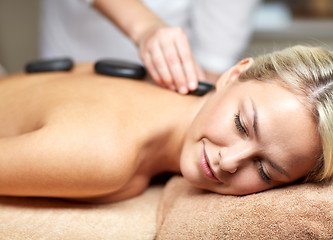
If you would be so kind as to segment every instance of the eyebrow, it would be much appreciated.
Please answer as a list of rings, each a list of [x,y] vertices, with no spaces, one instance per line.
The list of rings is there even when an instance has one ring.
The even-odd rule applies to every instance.
[[[255,135],[257,139],[260,139],[260,134],[258,126],[258,112],[256,108],[255,104],[252,98],[250,98],[252,104],[253,112],[253,126],[252,126],[254,130]],[[281,167],[279,166],[271,160],[267,158],[266,157],[267,162],[275,169],[282,174],[289,178],[290,178],[289,174]]]
[[[254,102],[252,98],[250,98],[251,103],[253,112],[253,126],[252,126],[254,130],[255,135],[257,139],[260,139],[260,136],[258,126],[258,116],[256,107]]]
[[[289,174],[282,168],[280,167],[269,159],[267,160],[270,165],[279,172],[284,175],[288,178],[290,178]]]

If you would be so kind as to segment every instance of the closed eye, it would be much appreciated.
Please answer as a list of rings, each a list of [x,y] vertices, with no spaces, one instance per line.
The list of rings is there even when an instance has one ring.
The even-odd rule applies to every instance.
[[[263,161],[259,160],[259,164],[258,171],[262,179],[268,184],[270,184],[271,179],[270,179],[266,173],[265,173],[262,162]]]
[[[248,135],[248,134],[246,130],[243,126],[240,119],[240,114],[238,113],[239,114],[235,114],[234,119],[235,125],[239,132],[244,135],[244,133],[247,137]]]

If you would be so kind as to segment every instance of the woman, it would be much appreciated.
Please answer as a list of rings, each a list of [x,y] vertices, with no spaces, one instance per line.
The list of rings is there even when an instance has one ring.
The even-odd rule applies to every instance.
[[[332,105],[333,54],[324,50],[299,46],[256,59],[245,59],[230,69],[218,79],[217,90],[203,97],[183,96],[143,82],[106,77],[94,74],[90,66],[80,66],[70,73],[50,73],[30,75],[19,74],[3,79],[0,83],[0,124],[0,149],[0,195],[54,197],[99,202],[112,202],[132,197],[144,191],[152,177],[164,172],[180,173],[195,186],[223,194],[244,195],[291,183],[304,178],[309,181],[320,181],[330,178],[333,172],[332,157],[333,112]]]

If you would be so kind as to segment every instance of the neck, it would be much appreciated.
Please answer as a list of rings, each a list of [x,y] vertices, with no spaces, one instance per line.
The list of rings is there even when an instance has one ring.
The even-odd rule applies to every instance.
[[[171,172],[180,173],[180,157],[187,132],[190,130],[191,124],[204,103],[205,103],[209,95],[202,97],[191,97],[193,96],[182,97],[180,101],[176,103],[178,105],[172,105],[175,103],[170,103],[171,107],[166,110],[166,121],[162,121],[164,126],[159,125],[159,130],[145,143],[141,156],[144,162],[149,165],[149,171],[152,176],[155,175],[166,172]]]

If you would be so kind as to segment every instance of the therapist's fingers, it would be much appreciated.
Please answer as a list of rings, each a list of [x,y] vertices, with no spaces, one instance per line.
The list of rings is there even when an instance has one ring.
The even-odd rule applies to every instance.
[[[162,79],[158,72],[155,68],[154,64],[152,60],[151,55],[149,52],[145,52],[143,58],[142,56],[142,60],[145,66],[153,80],[159,85],[164,87],[164,85],[162,81]]]
[[[207,80],[207,78],[206,74],[198,64],[197,62],[194,62],[195,66],[195,70],[198,82],[199,81],[203,81]]]
[[[185,33],[181,28],[179,34],[179,35],[175,40],[175,45],[177,49],[179,56],[180,60],[182,63],[182,69],[184,73],[186,81],[186,86],[188,90],[192,91],[196,89],[198,85],[198,81],[199,75],[202,75],[197,70],[197,65],[193,57],[190,46],[189,42]]]
[[[173,90],[177,90],[179,93],[184,94],[196,89],[198,84],[198,79],[204,79],[202,76],[201,71],[198,71],[198,67],[193,57],[188,39],[184,31],[178,27],[160,26],[146,34],[139,42],[140,55],[143,61],[154,81],[160,85],[164,85]]]
[[[155,42],[150,51],[150,54],[155,71],[157,71],[161,79],[162,84],[172,90],[176,90],[176,85],[175,87],[173,76],[169,68],[168,63],[166,59],[164,54],[163,49],[160,44],[160,42]]]
[[[161,86],[169,88],[176,91],[175,85],[173,83],[172,77],[170,72],[162,50],[161,49],[159,41],[161,41],[155,36],[155,32],[151,34],[142,41],[139,46],[140,48],[140,54],[141,58],[152,78],[155,82]]]
[[[172,36],[165,36],[165,37],[161,39],[161,49],[163,52],[165,60],[171,74],[172,79],[173,83],[176,87],[177,91],[182,94],[187,94],[189,90],[188,89],[187,80],[184,71],[184,66],[181,60],[175,41],[174,35],[170,35]]]

